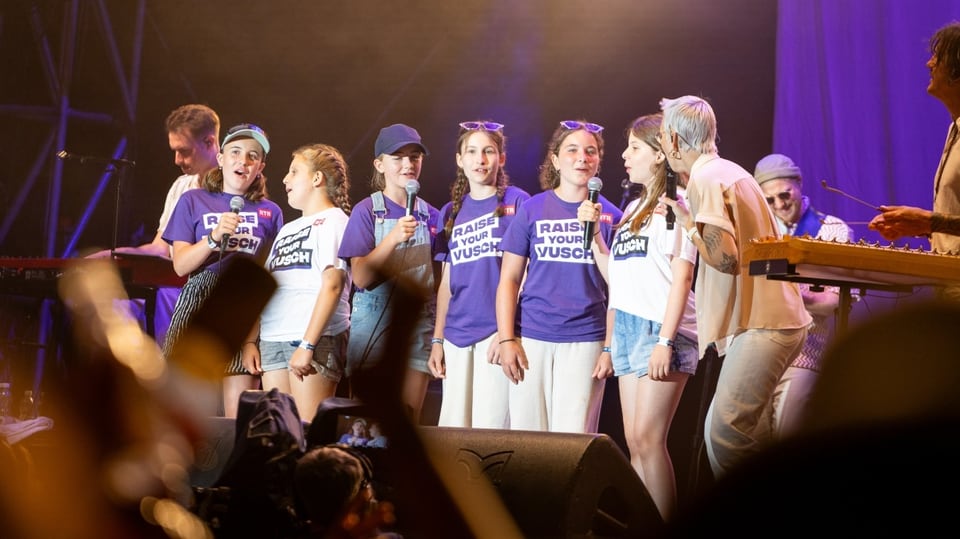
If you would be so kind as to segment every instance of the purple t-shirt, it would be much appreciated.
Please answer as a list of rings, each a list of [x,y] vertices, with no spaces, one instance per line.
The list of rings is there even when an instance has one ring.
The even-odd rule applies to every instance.
[[[194,243],[204,239],[217,226],[221,214],[231,210],[230,201],[235,195],[224,193],[213,193],[200,188],[184,192],[172,213],[170,220],[162,236],[167,243],[172,245],[174,241],[184,241]],[[245,200],[240,213],[241,221],[236,233],[228,239],[227,251],[222,254],[224,263],[240,252],[263,261],[283,223],[283,213],[276,203],[266,199],[256,202]],[[210,255],[196,271],[204,270],[220,262],[220,251],[211,251]]]
[[[349,262],[352,257],[360,257],[368,255],[377,245],[375,231],[376,227],[372,197],[367,197],[356,204],[352,210],[344,232],[339,251],[339,257]],[[430,245],[437,232],[438,210],[418,197],[415,214],[420,222],[425,221],[429,234],[427,250],[430,251]],[[388,263],[391,271],[402,272],[413,269],[425,262],[429,265],[432,255],[428,252],[424,255],[428,258],[424,262],[419,255],[419,246],[414,246],[418,255],[405,256],[401,258],[399,248],[396,256],[392,256]],[[382,214],[384,220],[396,220],[406,215],[406,208],[383,196],[386,213]]]
[[[449,278],[451,294],[444,329],[444,338],[459,347],[465,347],[476,343],[496,332],[495,300],[502,256],[499,246],[502,237],[520,205],[531,197],[527,192],[509,185],[503,194],[504,211],[501,217],[492,216],[499,201],[495,195],[479,201],[466,196],[455,220],[449,241],[438,241],[436,260],[450,263]],[[452,210],[452,202],[448,202],[440,211],[440,224],[445,224]],[[437,240],[445,239],[445,235],[441,233]]]
[[[581,202],[564,202],[550,189],[535,195],[522,205],[507,230],[500,244],[501,250],[528,258],[527,273],[519,298],[515,327],[519,335],[549,342],[571,343],[603,340],[606,332],[606,309],[607,287],[590,251],[583,248],[584,224],[577,220],[577,211]],[[622,212],[601,194],[598,201],[603,207],[599,227],[600,232],[609,243],[614,223],[619,222]]]

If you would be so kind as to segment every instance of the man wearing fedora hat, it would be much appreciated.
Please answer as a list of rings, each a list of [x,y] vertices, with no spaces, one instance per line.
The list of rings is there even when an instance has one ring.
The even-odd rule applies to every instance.
[[[819,374],[821,358],[834,330],[836,313],[839,305],[839,291],[834,287],[826,287],[819,291],[812,290],[810,285],[801,283],[800,288],[804,305],[814,319],[800,354],[785,371],[774,394],[775,425],[779,436],[785,436],[795,431],[802,418],[802,413]],[[803,195],[801,170],[789,156],[774,153],[766,156],[756,164],[754,176],[777,219],[777,224],[782,234],[799,237],[806,236],[828,241],[849,242],[853,237],[853,232],[845,222],[838,218],[820,212],[813,208],[808,197]]]

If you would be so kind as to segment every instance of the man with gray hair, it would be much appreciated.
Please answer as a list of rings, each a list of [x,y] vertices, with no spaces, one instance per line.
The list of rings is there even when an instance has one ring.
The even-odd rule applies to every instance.
[[[750,238],[779,237],[776,219],[751,174],[736,163],[720,157],[716,146],[717,124],[713,109],[704,99],[690,95],[660,101],[664,115],[658,139],[670,165],[679,175],[688,177],[686,196],[673,200],[665,196],[659,200],[673,208],[677,224],[698,249],[700,262],[695,288],[698,333],[701,357],[708,346],[715,346],[719,355],[724,356],[714,396],[707,413],[705,432],[707,455],[716,477],[761,451],[775,439],[772,404],[773,394],[782,375],[799,353],[811,321],[796,284],[749,275],[748,265],[742,263],[742,252]]]
[[[804,306],[814,319],[799,356],[792,362],[780,380],[774,395],[774,418],[777,434],[782,437],[796,431],[821,367],[821,357],[834,332],[836,316],[839,305],[839,290],[835,287],[821,287],[817,289],[808,284],[799,284]],[[803,182],[801,170],[789,156],[774,153],[766,156],[756,164],[754,176],[776,218],[781,234],[799,237],[807,236],[827,241],[846,243],[853,239],[853,232],[844,221],[816,210],[802,191]]]

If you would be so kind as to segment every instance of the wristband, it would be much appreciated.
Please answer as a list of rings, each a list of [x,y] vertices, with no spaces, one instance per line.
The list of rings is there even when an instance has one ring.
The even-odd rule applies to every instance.
[[[516,342],[517,339],[515,338],[508,338],[510,339],[506,339],[500,340],[498,344],[502,344],[508,342]]]
[[[315,345],[311,344],[309,341],[305,340],[301,340],[298,345],[298,348],[309,350],[311,351],[315,350]]]
[[[660,345],[672,348],[674,347],[674,341],[665,337],[661,336],[658,336],[657,345]]]
[[[431,344],[438,344],[443,345],[444,341],[444,339],[443,338],[439,338],[435,337],[431,339]]]
[[[604,353],[611,353],[612,351],[611,347],[609,346],[603,346],[601,352]]]
[[[207,236],[207,244],[210,249],[215,250],[219,247],[219,244],[212,237],[212,230]]]
[[[684,234],[689,241],[693,242],[693,237],[699,237],[700,235],[699,231],[696,225],[684,230]]]

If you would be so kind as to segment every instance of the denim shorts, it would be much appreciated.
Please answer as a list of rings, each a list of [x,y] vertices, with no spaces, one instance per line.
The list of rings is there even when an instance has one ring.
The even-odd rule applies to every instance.
[[[389,352],[386,349],[386,342],[392,322],[392,313],[388,295],[367,292],[354,295],[352,302],[350,337],[348,347],[347,376],[352,376],[355,371],[371,367]],[[408,368],[429,374],[428,360],[431,352],[435,318],[435,304],[426,304],[417,316],[417,322],[410,340],[410,346],[406,353]]]
[[[613,335],[611,341],[611,354],[615,377],[635,373],[638,377],[647,375],[649,365],[649,359],[658,340],[662,324],[620,311],[616,310]],[[679,334],[675,337],[670,368],[670,372],[680,372],[692,375],[696,373],[699,356],[697,342]]]
[[[339,334],[331,336],[321,336],[315,347],[312,363],[318,374],[334,382],[339,382],[344,374],[346,362],[346,353],[349,331],[345,331]],[[274,371],[288,368],[290,358],[299,345],[300,341],[261,341],[259,346],[261,357],[261,367],[263,371]]]

